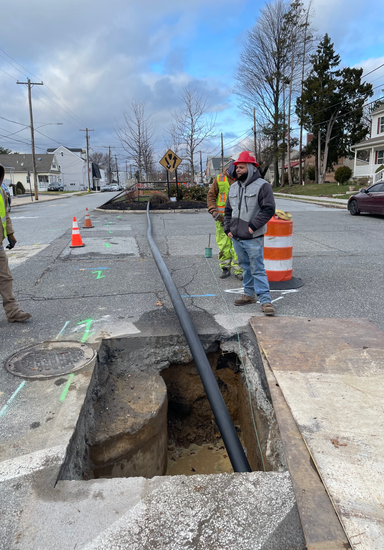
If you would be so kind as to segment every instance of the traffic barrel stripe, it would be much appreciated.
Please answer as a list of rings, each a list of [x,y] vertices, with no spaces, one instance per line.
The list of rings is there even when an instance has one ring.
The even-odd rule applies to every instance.
[[[264,248],[264,260],[271,260],[275,261],[284,260],[290,260],[292,263],[292,247],[280,248],[273,248],[267,247],[269,248]]]
[[[276,282],[284,281],[288,281],[292,279],[292,264],[293,238],[292,234],[293,224],[292,220],[282,220],[277,216],[273,216],[267,224],[267,231],[265,235],[264,246],[264,263],[268,280]]]

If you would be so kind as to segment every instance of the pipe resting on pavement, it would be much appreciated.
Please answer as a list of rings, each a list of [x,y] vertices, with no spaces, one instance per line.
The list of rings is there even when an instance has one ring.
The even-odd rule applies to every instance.
[[[223,398],[195,328],[173,280],[157,247],[152,237],[151,228],[151,224],[149,212],[150,203],[148,200],[147,211],[148,228],[147,237],[153,256],[168,292],[173,304],[186,338],[206,393],[217,424],[228,453],[234,472],[251,472],[251,469]]]

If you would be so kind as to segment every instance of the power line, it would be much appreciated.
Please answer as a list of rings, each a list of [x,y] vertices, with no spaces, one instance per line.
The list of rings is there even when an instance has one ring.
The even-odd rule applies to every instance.
[[[383,64],[375,68],[369,72],[361,76],[363,77],[360,78],[364,78],[370,74],[374,72],[380,68],[384,66],[384,62]]]

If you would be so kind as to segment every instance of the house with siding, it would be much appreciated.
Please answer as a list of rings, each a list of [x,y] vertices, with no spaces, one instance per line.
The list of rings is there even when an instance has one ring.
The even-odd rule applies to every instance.
[[[378,168],[384,165],[384,105],[383,105],[371,113],[371,135],[370,139],[365,140],[356,144],[351,147],[355,154],[353,170],[353,178],[367,177],[370,184],[382,177],[375,175]]]
[[[210,178],[215,177],[221,174],[222,172],[222,157],[220,156],[218,157],[208,157],[207,159],[206,170],[206,177],[209,182]],[[224,167],[225,167],[229,164],[230,158],[228,157],[224,157]]]
[[[31,182],[31,186],[34,187],[32,154],[27,154],[13,153],[11,154],[0,154],[0,162],[5,168],[5,179],[12,184],[16,184],[20,181],[27,191],[30,184],[26,182],[29,171]],[[49,154],[35,154],[38,183],[38,187],[39,191],[46,191],[49,184],[56,182],[61,182],[61,174],[59,164],[55,155]]]
[[[47,149],[47,153],[57,158],[61,174],[61,181],[66,191],[77,191],[86,190],[88,187],[86,152],[80,148],[69,148],[64,146],[60,146],[54,149],[53,148]]]

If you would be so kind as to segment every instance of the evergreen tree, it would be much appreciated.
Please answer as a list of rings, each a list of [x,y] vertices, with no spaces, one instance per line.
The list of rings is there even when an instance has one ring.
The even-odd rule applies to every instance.
[[[338,158],[344,156],[351,156],[350,146],[363,139],[367,134],[367,129],[362,120],[363,114],[363,106],[368,97],[372,96],[372,85],[360,82],[363,70],[349,68],[339,69],[340,61],[340,56],[335,53],[334,47],[327,33],[320,43],[315,54],[311,57],[312,69],[308,77],[303,84],[303,92],[296,102],[296,114],[306,130],[314,134],[314,138],[310,149],[316,154],[317,178],[318,183],[324,182],[327,169],[332,167],[336,163]],[[321,170],[321,161],[323,157],[323,165]]]

